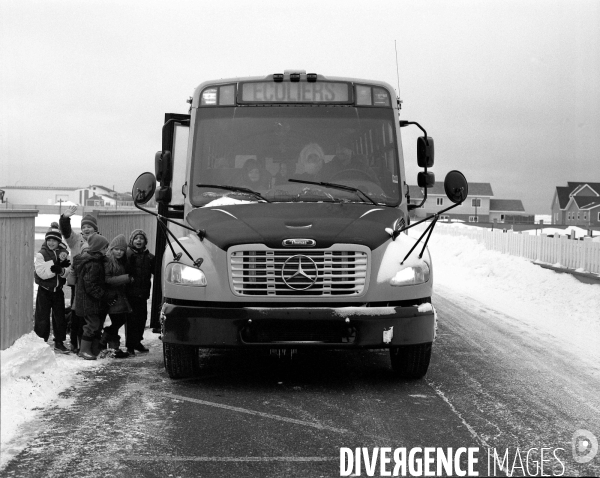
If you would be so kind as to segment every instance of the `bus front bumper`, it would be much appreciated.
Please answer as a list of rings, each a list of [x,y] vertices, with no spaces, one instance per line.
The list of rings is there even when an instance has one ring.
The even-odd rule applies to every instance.
[[[166,343],[184,344],[210,348],[253,347],[286,348],[319,347],[332,348],[360,347],[369,348],[387,348],[393,346],[433,342],[435,335],[436,319],[433,306],[428,303],[417,306],[395,307],[340,307],[336,308],[320,307],[295,308],[277,307],[255,307],[221,308],[170,304],[165,303],[161,312],[161,323],[162,341]]]

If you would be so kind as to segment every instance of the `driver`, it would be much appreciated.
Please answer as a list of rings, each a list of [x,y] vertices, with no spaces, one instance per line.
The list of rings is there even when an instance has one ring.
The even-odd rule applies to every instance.
[[[355,155],[349,142],[341,142],[336,145],[336,153],[330,162],[326,164],[323,173],[325,180],[329,180],[338,173],[347,170],[358,170],[368,172],[368,167],[365,160],[360,155]]]

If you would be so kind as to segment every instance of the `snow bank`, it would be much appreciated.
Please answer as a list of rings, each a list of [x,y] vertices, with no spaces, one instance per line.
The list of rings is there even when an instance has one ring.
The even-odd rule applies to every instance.
[[[83,377],[76,372],[83,370],[97,368],[104,365],[107,361],[86,361],[72,354],[66,355],[54,353],[52,347],[32,332],[21,337],[8,349],[0,352],[1,374],[1,428],[0,469],[23,448],[24,444],[13,442],[19,435],[21,425],[33,418],[45,407],[51,404],[60,407],[68,406],[71,402],[59,399],[59,394],[68,388],[79,383]]]
[[[582,283],[569,274],[559,274],[535,265],[526,259],[486,249],[475,241],[466,237],[444,235],[441,229],[434,231],[429,243],[434,275],[434,289],[467,307],[477,307],[477,302],[506,316],[511,325],[577,357],[583,362],[589,362],[596,368],[600,360],[600,285]],[[417,237],[418,232],[410,230],[411,235]]]

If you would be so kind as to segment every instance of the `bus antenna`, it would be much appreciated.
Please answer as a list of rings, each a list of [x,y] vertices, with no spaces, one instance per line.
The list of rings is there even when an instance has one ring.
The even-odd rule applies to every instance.
[[[396,63],[397,77],[398,90],[397,91],[397,101],[398,109],[401,109],[400,91],[399,74],[398,60],[397,49],[396,40],[394,40],[395,48]]]

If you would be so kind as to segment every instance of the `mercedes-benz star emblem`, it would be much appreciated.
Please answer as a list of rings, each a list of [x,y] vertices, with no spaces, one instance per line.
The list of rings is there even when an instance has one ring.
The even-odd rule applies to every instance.
[[[310,288],[316,281],[318,277],[318,269],[314,260],[307,256],[303,255],[294,255],[286,260],[283,265],[281,275],[284,282],[289,288],[296,290],[304,290]]]

